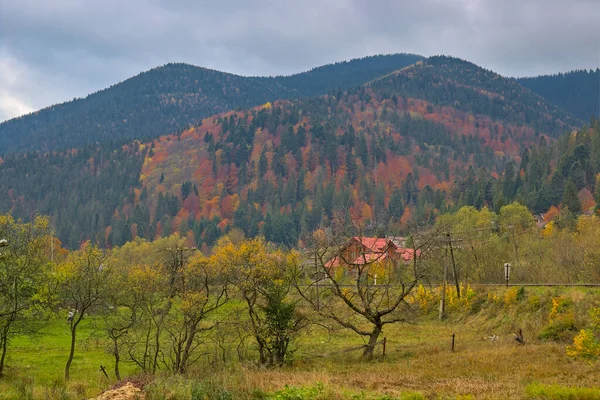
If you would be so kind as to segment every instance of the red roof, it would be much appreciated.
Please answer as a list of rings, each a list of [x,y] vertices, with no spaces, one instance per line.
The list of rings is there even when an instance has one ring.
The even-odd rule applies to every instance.
[[[327,262],[326,267],[335,267],[345,263],[350,266],[355,265],[364,265],[379,261],[384,261],[389,258],[396,259],[400,258],[403,262],[409,262],[413,259],[414,249],[398,247],[392,240],[386,238],[364,237],[353,237],[344,247],[345,250],[354,242],[360,243],[363,249],[359,255],[353,260],[348,259],[344,260],[344,257],[339,255],[334,257]],[[417,256],[420,256],[420,251],[417,251]],[[399,256],[392,257],[395,253]]]
[[[403,261],[410,261],[412,260],[415,253],[414,249],[412,248],[399,248],[395,251],[400,254]],[[417,249],[416,254],[418,258],[421,254],[421,251]]]
[[[370,250],[375,252],[379,251],[380,252],[385,251],[388,246],[394,243],[390,240],[385,238],[361,237],[353,237],[352,240],[359,242],[365,247]]]

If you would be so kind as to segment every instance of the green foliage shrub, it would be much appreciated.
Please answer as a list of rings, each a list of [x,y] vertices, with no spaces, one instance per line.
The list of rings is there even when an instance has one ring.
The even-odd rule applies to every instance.
[[[195,383],[192,388],[191,393],[191,400],[233,400],[234,398],[233,394],[226,389],[217,384],[211,380],[207,380]]]
[[[546,385],[535,383],[526,386],[526,398],[531,399],[558,400],[600,400],[600,389],[591,388],[568,387],[557,385]]]
[[[287,386],[282,390],[278,391],[266,398],[272,400],[317,400],[324,399],[323,395],[324,393],[324,387],[322,383],[318,382],[315,386],[301,387]]]
[[[556,297],[552,299],[552,308],[550,312],[547,325],[540,332],[539,337],[541,340],[545,340],[561,342],[570,341],[574,335],[574,333],[577,329],[575,325],[575,316],[573,308],[573,300],[568,298],[560,297]]]

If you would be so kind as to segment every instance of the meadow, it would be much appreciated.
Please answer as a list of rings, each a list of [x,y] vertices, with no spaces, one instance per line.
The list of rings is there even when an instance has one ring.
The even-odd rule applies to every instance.
[[[140,374],[134,364],[125,362],[121,366],[122,375],[144,384],[147,399],[462,399],[600,399],[600,375],[597,362],[568,356],[566,350],[580,329],[591,325],[587,310],[600,304],[600,293],[597,289],[553,288],[475,289],[469,299],[456,299],[449,291],[448,306],[449,318],[438,321],[435,302],[418,292],[412,302],[423,311],[414,321],[385,326],[386,356],[382,355],[382,346],[377,346],[375,359],[370,362],[361,361],[360,351],[345,351],[363,344],[358,336],[346,330],[312,325],[295,340],[293,361],[281,368],[262,368],[250,361],[237,361],[233,343],[224,345],[209,334],[205,340],[206,357],[202,357],[186,375],[174,375],[162,371],[152,376]],[[113,358],[101,336],[94,334],[93,317],[84,318],[78,334],[77,349],[69,383],[62,379],[69,346],[69,329],[65,319],[52,320],[34,336],[19,336],[12,339],[12,350],[5,377],[0,380],[0,399],[74,399],[91,398],[117,383],[112,374]],[[527,344],[519,345],[512,335],[521,328]],[[100,370],[100,365],[107,366],[108,380]],[[456,335],[454,352],[451,348],[452,334]],[[228,355],[225,363],[219,355],[223,351]]]

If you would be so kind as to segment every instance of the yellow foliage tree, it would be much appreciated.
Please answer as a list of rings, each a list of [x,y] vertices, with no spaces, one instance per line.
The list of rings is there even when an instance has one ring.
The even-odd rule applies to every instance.
[[[277,307],[292,311],[285,322],[290,329],[284,333],[291,338],[299,326],[292,307],[285,303],[285,296],[288,286],[285,275],[286,271],[298,262],[298,255],[294,252],[287,252],[277,248],[267,242],[261,237],[246,239],[241,231],[235,230],[219,240],[208,262],[218,267],[221,272],[227,274],[230,282],[235,288],[237,293],[244,301],[250,329],[258,346],[259,356],[259,362],[264,365],[283,362],[287,352],[288,340],[285,345],[273,337],[273,327],[267,311],[269,306]]]
[[[77,329],[85,314],[92,307],[99,304],[111,291],[110,279],[112,272],[112,266],[102,250],[86,242],[80,250],[72,252],[65,261],[57,266],[55,274],[59,287],[62,303],[71,309],[69,316],[69,325],[71,336],[69,356],[65,368],[65,380],[70,379],[70,367],[74,357]]]

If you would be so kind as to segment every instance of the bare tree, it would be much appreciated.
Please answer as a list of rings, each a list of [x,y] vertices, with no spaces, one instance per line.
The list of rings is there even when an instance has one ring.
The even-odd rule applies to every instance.
[[[434,235],[426,234],[412,234],[407,237],[410,247],[398,249],[392,239],[367,240],[359,227],[353,225],[345,230],[345,234],[338,235],[328,234],[323,231],[317,231],[314,236],[314,243],[310,256],[294,274],[295,285],[302,298],[311,305],[315,311],[367,339],[363,355],[363,360],[371,360],[376,345],[385,325],[404,321],[412,314],[406,301],[408,296],[423,276],[420,260],[432,244]],[[372,248],[371,244],[384,247]]]

